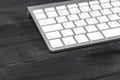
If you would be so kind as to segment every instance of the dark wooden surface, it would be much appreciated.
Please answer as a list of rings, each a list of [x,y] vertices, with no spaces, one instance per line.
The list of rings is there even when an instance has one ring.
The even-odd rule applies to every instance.
[[[41,4],[50,2],[54,2],[53,1],[47,0],[11,0],[10,1],[6,0],[0,0],[1,5],[0,6],[0,80],[120,80],[120,41],[104,44],[94,46],[80,49],[76,49],[59,53],[55,54],[50,54],[36,27],[32,20],[28,19],[28,18],[26,14],[26,7],[30,5]],[[59,1],[61,0],[57,0],[55,1]]]

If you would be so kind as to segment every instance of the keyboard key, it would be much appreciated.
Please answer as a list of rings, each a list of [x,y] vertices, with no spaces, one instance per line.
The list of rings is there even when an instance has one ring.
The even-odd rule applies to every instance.
[[[56,22],[54,18],[51,18],[47,19],[39,20],[39,24],[42,26],[51,24],[55,24]]]
[[[87,23],[83,20],[77,20],[79,21],[75,21],[75,23],[77,26],[78,27],[87,25]]]
[[[101,13],[98,11],[94,11],[90,12],[90,13],[92,17],[96,17],[101,16]]]
[[[41,14],[35,14],[36,19],[45,19],[46,17],[47,16],[43,13],[39,13]]]
[[[100,0],[101,4],[102,3],[110,2],[110,0]]]
[[[49,41],[53,49],[54,48],[58,48],[63,46],[63,44],[61,40],[59,39],[53,39],[55,40],[51,40]]]
[[[118,7],[114,7],[116,8],[111,8],[112,12],[115,13],[120,13],[120,8]]]
[[[116,7],[120,6],[120,1],[119,0],[117,1],[111,2],[111,4],[115,7]]]
[[[105,23],[100,23],[102,24],[97,24],[97,26],[99,29],[100,30],[109,29],[109,26]]]
[[[80,10],[77,8],[73,8],[69,9],[69,10],[71,14],[76,14],[80,13]]]
[[[80,13],[79,15],[81,19],[91,18],[89,17],[91,16],[87,13]]]
[[[66,17],[64,16],[60,16],[62,17],[56,17],[57,22],[60,23],[67,22],[68,21]]]
[[[110,0],[113,1],[119,1],[117,0]]]
[[[113,37],[120,36],[120,28],[113,28],[115,29],[111,29],[103,31],[102,32],[106,38]]]
[[[66,9],[66,6],[62,5],[64,6],[57,6],[56,9],[59,10]]]
[[[55,8],[53,7],[49,7],[51,8],[45,8],[45,12],[54,11],[55,11]]]
[[[103,39],[104,38],[102,34],[99,32],[95,32],[91,33],[88,33],[87,35],[91,41]]]
[[[108,22],[110,20],[105,16],[100,16],[102,17],[97,17],[98,21],[102,23],[103,22]]]
[[[75,14],[73,15],[69,15],[67,16],[70,21],[74,21],[79,19],[79,17]]]
[[[87,6],[89,5],[88,2],[84,2],[77,4],[80,6],[78,7]]]
[[[89,25],[93,24],[97,24],[99,22],[95,19],[97,18],[88,18],[90,19],[86,19],[86,20]]]
[[[65,28],[66,29],[70,28],[74,28],[76,26],[72,23],[74,22],[65,22],[67,23],[63,23],[63,24]]]
[[[58,10],[58,12],[60,16],[69,15],[69,14],[68,10],[64,9],[65,10]]]
[[[80,9],[82,12],[86,12],[91,11],[91,10],[89,6],[82,6],[84,7],[80,7]]]
[[[111,28],[120,27],[120,24],[116,21],[111,21],[113,22],[108,22],[108,24],[109,24]]]
[[[111,19],[109,20],[119,20],[120,18],[117,14],[111,14],[113,15],[109,15],[107,16]]]
[[[76,39],[78,43],[82,43],[87,42],[89,41],[87,37],[85,36],[87,35],[82,34],[84,35],[76,35],[75,38]]]
[[[79,6],[76,4],[70,4],[66,6],[69,8],[74,8]]]
[[[61,34],[57,31],[53,32],[46,33],[46,37],[49,39],[51,39],[60,38],[61,36]]]
[[[112,14],[111,10],[109,9],[102,9],[104,10],[100,10],[103,15],[107,15]]]
[[[63,41],[65,45],[71,45],[76,44],[76,42],[73,37],[66,37],[61,39],[63,40]]]
[[[113,6],[109,3],[104,3],[100,5],[105,9],[106,8],[111,8]]]
[[[53,11],[45,13],[49,16],[47,17],[57,17],[59,15],[55,12],[57,11]]]
[[[38,14],[43,13],[43,9],[36,9],[38,10],[33,10],[34,15],[35,14]]]
[[[90,1],[89,3],[90,5],[99,4],[99,1],[95,0],[97,1]]]
[[[98,30],[95,25],[89,25],[91,26],[86,26],[85,29],[89,32],[98,31]]]
[[[73,31],[70,29],[66,29],[68,30],[62,30],[61,32],[64,37],[69,36],[70,36],[74,35]]]
[[[79,28],[74,28],[73,30],[75,34],[81,34],[86,33],[85,29],[82,27],[77,27]]]
[[[94,10],[101,10],[102,9],[100,5],[91,5],[91,8]]]
[[[49,32],[58,30],[62,30],[63,28],[61,24],[53,24],[55,25],[50,25],[42,27],[43,31],[45,32]]]

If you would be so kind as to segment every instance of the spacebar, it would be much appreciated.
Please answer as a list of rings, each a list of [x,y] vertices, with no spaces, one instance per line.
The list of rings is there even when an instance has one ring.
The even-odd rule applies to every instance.
[[[120,28],[113,28],[115,29],[111,29],[103,31],[102,32],[106,38],[118,36],[120,36]]]

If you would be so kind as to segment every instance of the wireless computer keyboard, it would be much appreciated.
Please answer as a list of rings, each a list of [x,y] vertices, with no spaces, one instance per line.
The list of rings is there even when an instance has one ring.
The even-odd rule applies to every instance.
[[[55,3],[41,5],[33,6],[28,7],[28,10],[38,28],[44,40],[48,47],[51,52],[62,51],[68,49],[68,50],[77,47],[81,47],[95,44],[99,43],[106,42],[119,39],[120,37],[120,1],[118,0],[100,0],[81,2],[78,0],[74,0],[76,1],[67,1]]]

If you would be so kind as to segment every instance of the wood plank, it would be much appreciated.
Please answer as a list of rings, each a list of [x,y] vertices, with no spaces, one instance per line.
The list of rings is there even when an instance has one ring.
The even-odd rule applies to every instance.
[[[120,78],[120,74],[115,74],[113,75],[107,76],[103,78],[99,79],[96,80],[119,80]]]
[[[10,0],[12,1],[4,0],[0,0],[0,3],[3,5],[0,5],[0,9],[13,7],[18,6],[22,6],[23,5],[27,6],[32,5],[37,5],[41,4],[50,3],[62,1],[66,1],[64,0]]]
[[[100,48],[102,47],[98,46],[90,48],[74,50],[69,51],[57,54],[51,54],[48,52],[46,47],[42,40],[35,40],[37,41],[32,41],[23,43],[6,46],[1,47],[0,52],[0,79],[3,80],[26,80],[24,79],[31,80],[38,80],[36,79],[45,80],[81,80],[92,79],[102,76],[100,77],[107,75],[115,74],[120,72],[120,47],[117,47],[113,49],[112,48],[113,45],[106,45],[106,47]],[[84,54],[91,54],[93,55],[87,55]],[[96,50],[92,51],[96,48]],[[98,48],[100,49],[97,50],[97,47]]]
[[[18,43],[21,42],[32,40],[41,39],[41,38],[40,34],[36,28],[35,24],[34,26],[32,21],[31,23],[27,22],[25,22],[27,23],[17,24],[11,25],[1,26],[0,29],[0,46],[6,45],[9,44],[7,45],[12,44],[14,44],[18,42]]]

